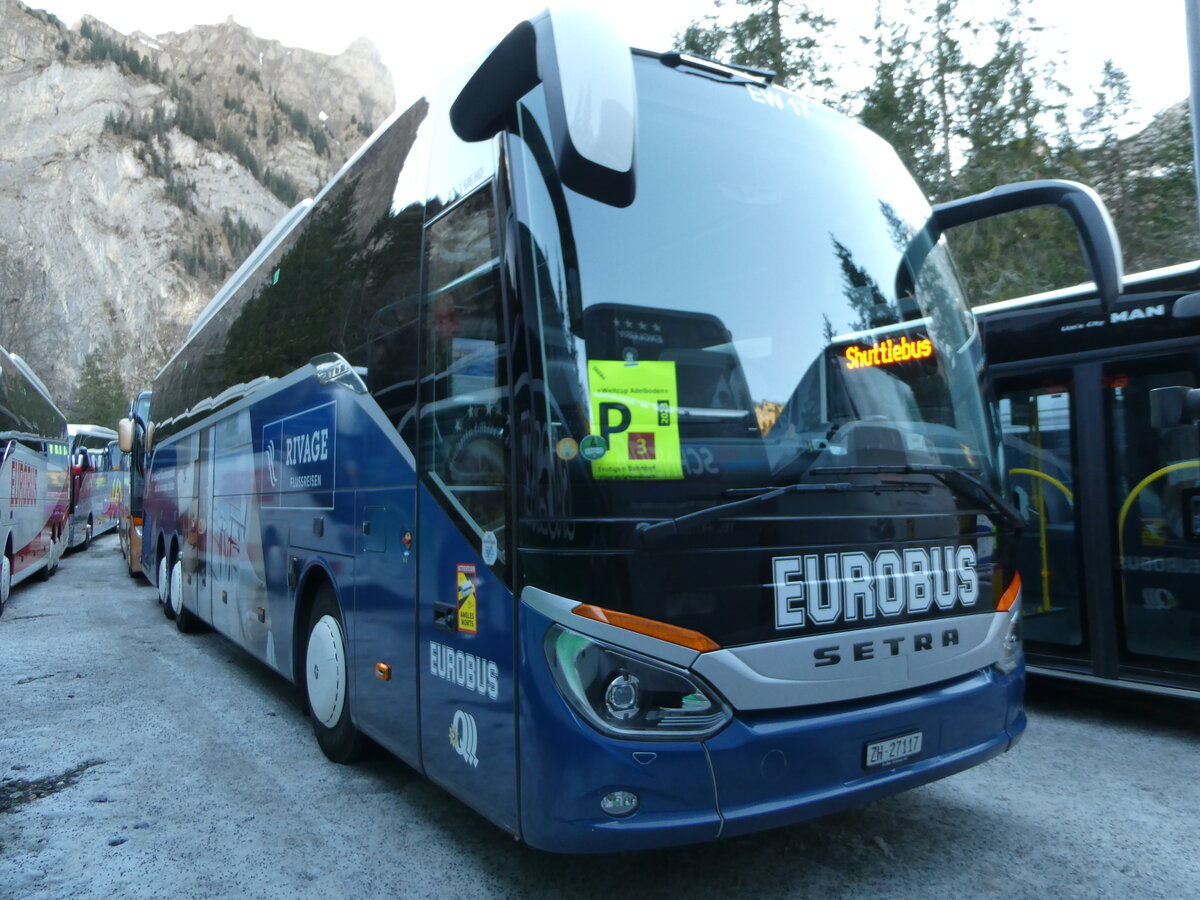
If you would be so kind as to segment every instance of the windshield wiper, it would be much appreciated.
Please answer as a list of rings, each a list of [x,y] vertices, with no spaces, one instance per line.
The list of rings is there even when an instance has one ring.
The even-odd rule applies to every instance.
[[[766,489],[754,496],[705,508],[682,516],[653,523],[641,522],[635,527],[635,532],[643,543],[652,543],[693,530],[698,526],[734,511],[761,504],[790,493],[830,493],[928,490],[928,484],[902,483],[889,483],[857,484],[845,482],[819,484],[799,483]],[[835,470],[811,470],[831,474]]]
[[[998,524],[1007,524],[1015,529],[1023,528],[1025,520],[1019,511],[995,489],[969,471],[947,465],[929,464],[900,465],[820,467],[809,470],[812,475],[895,474],[906,475],[911,474],[928,475],[936,478],[952,491],[963,495],[988,509],[988,516]]]

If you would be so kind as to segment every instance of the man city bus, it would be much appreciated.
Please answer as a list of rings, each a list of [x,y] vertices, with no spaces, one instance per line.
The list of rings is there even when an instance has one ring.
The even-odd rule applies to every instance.
[[[521,24],[467,77],[421,99],[388,121],[206,314],[154,383],[142,563],[181,629],[208,623],[299,686],[325,754],[349,762],[369,737],[521,840],[557,852],[617,851],[703,841],[800,821],[928,782],[1006,752],[1025,729],[1017,576],[1007,548],[1019,517],[999,493],[995,424],[981,388],[981,346],[940,233],[947,226],[1031,204],[1056,203],[1072,213],[1101,288],[1112,290],[1118,271],[1108,218],[1089,190],[1061,182],[1020,185],[932,210],[889,146],[847,119],[771,84],[768,76],[674,53],[631,52],[601,22],[557,11]]]

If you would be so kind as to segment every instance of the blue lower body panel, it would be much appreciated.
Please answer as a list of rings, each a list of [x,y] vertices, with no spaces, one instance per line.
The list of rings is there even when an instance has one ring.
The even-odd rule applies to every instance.
[[[1025,729],[1023,669],[1008,678],[986,669],[962,680],[894,698],[819,713],[799,714],[795,710],[767,715],[741,715],[708,743],[724,825],[722,838],[795,823],[859,805],[962,771],[1009,750]],[[866,769],[866,744],[917,732],[922,734],[922,751],[895,766]]]
[[[1008,677],[987,669],[955,681],[907,693],[812,711],[800,709],[738,715],[720,733],[705,741],[639,741],[618,739],[601,734],[579,718],[557,692],[540,644],[549,621],[525,607],[521,643],[522,691],[520,709],[521,836],[530,845],[555,852],[584,853],[618,852],[703,842],[783,826],[872,801],[969,768],[1009,749],[1025,730],[1023,668]],[[923,735],[921,752],[890,768],[868,770],[864,765],[865,745],[918,731]],[[614,790],[638,795],[638,811],[620,819],[604,814],[600,800]]]

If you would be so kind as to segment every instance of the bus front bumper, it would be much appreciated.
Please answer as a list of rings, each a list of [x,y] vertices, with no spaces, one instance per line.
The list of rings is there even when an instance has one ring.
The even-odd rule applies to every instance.
[[[897,695],[814,709],[794,709],[764,713],[738,713],[724,729],[704,741],[626,741],[599,734],[574,714],[541,666],[527,668],[521,712],[521,830],[524,841],[543,850],[570,853],[620,852],[696,843],[784,826],[864,804],[970,768],[1012,748],[1025,729],[1023,667],[1006,676],[988,668],[950,682]],[[922,749],[892,765],[865,767],[866,745],[920,732]],[[602,811],[602,801],[617,791],[637,797],[637,811],[617,818]]]

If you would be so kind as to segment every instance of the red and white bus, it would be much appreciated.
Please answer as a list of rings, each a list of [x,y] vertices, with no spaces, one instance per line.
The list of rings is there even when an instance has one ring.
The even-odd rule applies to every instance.
[[[116,431],[102,426],[87,424],[69,424],[67,428],[70,448],[70,483],[68,548],[88,547],[92,539],[117,527],[121,500],[121,462]]]
[[[46,579],[53,573],[63,552],[68,503],[66,419],[50,397],[47,388],[22,359],[0,347],[0,613],[9,599],[11,588],[37,573]]]

